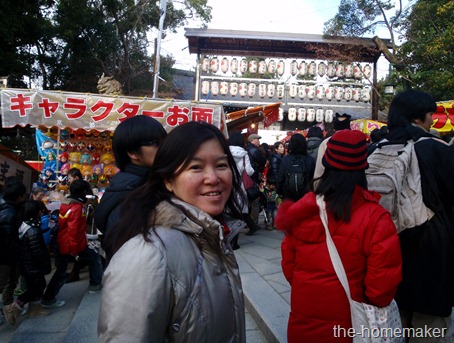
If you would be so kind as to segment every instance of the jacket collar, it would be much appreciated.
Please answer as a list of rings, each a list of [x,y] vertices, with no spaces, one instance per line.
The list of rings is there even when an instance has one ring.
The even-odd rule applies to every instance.
[[[197,208],[175,198],[171,198],[171,203],[167,201],[163,201],[156,207],[155,224],[157,226],[171,227],[171,228],[179,230],[183,232],[196,235],[200,235],[204,230],[212,234],[219,234],[220,238],[223,239],[223,227],[219,222],[206,213]]]

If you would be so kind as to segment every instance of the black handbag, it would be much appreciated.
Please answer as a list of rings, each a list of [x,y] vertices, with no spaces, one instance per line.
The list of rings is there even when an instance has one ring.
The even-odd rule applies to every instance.
[[[260,191],[258,183],[254,182],[254,184],[250,188],[246,190],[248,199],[249,200],[251,201],[257,199],[260,195]]]

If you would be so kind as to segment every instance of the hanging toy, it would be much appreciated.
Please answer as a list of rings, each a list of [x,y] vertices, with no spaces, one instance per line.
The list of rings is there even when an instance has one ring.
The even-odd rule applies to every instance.
[[[81,155],[80,163],[83,165],[90,165],[92,163],[92,159],[90,155],[86,152]]]

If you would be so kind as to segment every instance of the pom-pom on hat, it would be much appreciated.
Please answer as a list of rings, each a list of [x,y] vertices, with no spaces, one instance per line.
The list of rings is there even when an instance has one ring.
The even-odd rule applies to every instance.
[[[333,122],[333,127],[335,131],[343,130],[346,129],[350,129],[350,125],[351,117],[349,114],[343,113],[344,114],[335,113],[335,116]]]
[[[328,169],[334,169],[350,171],[363,170],[368,168],[366,135],[358,130],[342,130],[336,132],[328,141],[326,150],[322,160],[323,165]]]

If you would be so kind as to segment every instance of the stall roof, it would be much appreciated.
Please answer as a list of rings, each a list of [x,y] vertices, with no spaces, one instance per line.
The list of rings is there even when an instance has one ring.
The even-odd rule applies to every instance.
[[[276,103],[262,106],[258,106],[237,111],[226,114],[227,123],[227,127],[229,132],[237,131],[248,127],[252,124],[255,124],[264,121],[264,128],[269,126],[278,120],[279,114],[279,109],[282,103],[278,102],[280,103]]]
[[[377,61],[381,53],[371,38],[339,36],[328,36],[313,34],[307,34],[229,30],[186,28],[185,33],[189,46],[189,52],[201,55],[261,56],[270,57],[333,60],[348,60],[373,63]],[[387,39],[382,39],[388,48],[392,48],[391,41]]]

